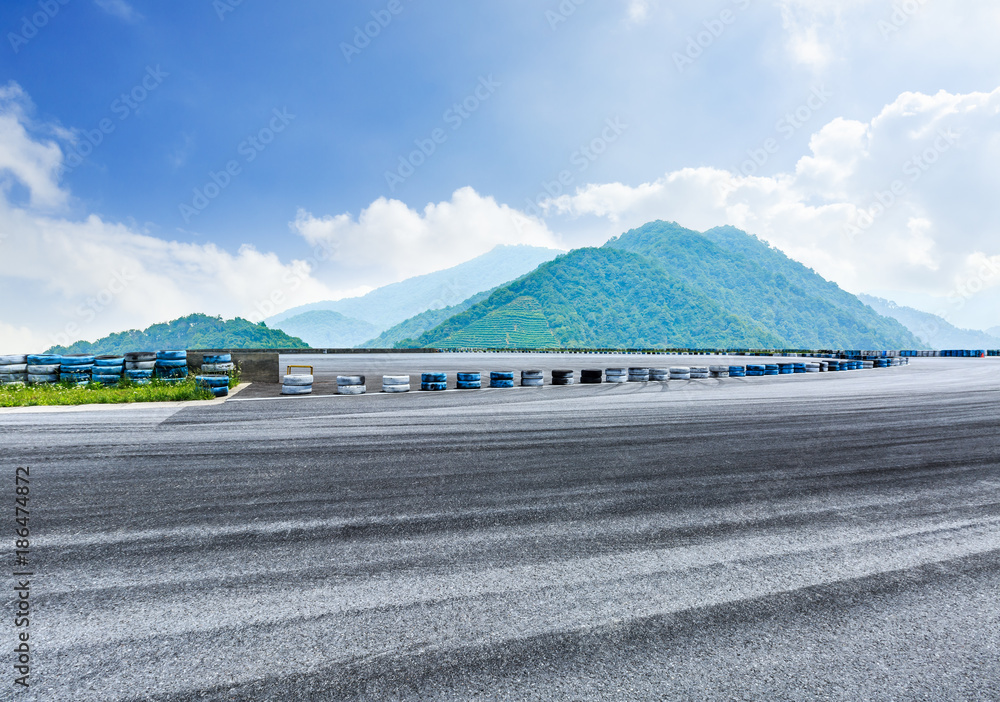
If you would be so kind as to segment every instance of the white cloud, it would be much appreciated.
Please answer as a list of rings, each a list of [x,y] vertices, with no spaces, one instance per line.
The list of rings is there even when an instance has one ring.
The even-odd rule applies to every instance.
[[[323,248],[337,265],[338,279],[354,285],[363,280],[370,284],[379,285],[453,266],[482,254],[501,244],[525,244],[561,249],[557,239],[544,223],[481,195],[468,186],[454,192],[450,200],[426,205],[422,212],[413,210],[399,200],[379,198],[362,211],[356,219],[348,214],[318,217],[300,210],[293,226],[311,245]]]
[[[5,192],[9,191],[14,181],[20,182],[28,191],[31,205],[37,207],[54,207],[66,203],[66,194],[58,186],[58,173],[62,160],[62,153],[58,145],[51,141],[37,141],[28,132],[31,122],[28,116],[33,107],[28,97],[17,83],[12,82],[0,87],[0,184]],[[59,130],[62,135],[67,133],[63,130]]]
[[[635,24],[642,24],[648,19],[655,6],[655,0],[627,0],[627,14],[629,22]]]
[[[671,219],[698,230],[727,222],[757,234],[851,291],[890,289],[924,291],[944,298],[953,296],[965,280],[974,280],[975,294],[1000,285],[1000,275],[984,276],[981,271],[1000,254],[1000,204],[995,196],[1000,184],[1000,91],[986,93],[953,94],[942,91],[934,95],[903,93],[868,122],[838,118],[825,125],[811,137],[809,153],[799,160],[793,172],[764,177],[745,177],[715,168],[682,169],[668,173],[656,181],[632,186],[619,183],[589,185],[546,203],[547,213],[564,219],[567,227],[591,226],[587,218],[604,218],[609,234],[655,219]],[[1000,322],[999,310],[991,324]]]
[[[106,12],[129,22],[136,21],[140,16],[130,4],[125,0],[95,0],[95,3]]]

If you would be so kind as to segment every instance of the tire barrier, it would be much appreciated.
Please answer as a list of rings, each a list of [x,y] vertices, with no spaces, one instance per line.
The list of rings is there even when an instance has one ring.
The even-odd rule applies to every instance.
[[[124,354],[124,359],[126,363],[151,362],[155,362],[156,358],[156,352],[129,352]]]
[[[0,357],[0,385],[22,385],[27,383],[27,355],[4,355]]]
[[[149,370],[151,371],[155,369],[156,364],[155,360],[151,361],[140,361],[134,362],[126,360],[125,365],[124,363],[125,370]]]
[[[765,375],[765,366],[760,364],[750,364],[746,366],[745,376],[750,377],[759,377]]]
[[[603,381],[603,371],[595,369],[586,369],[581,371],[581,375],[580,380],[581,384],[601,384]]]
[[[311,394],[313,387],[313,375],[285,375],[283,379],[281,395],[304,395]],[[213,378],[220,378],[224,376],[207,376]]]
[[[660,382],[669,380],[669,369],[663,368],[651,368],[649,377],[651,381],[660,381]]]
[[[153,369],[125,369],[125,376],[135,384],[140,385],[150,384],[154,371]]]
[[[41,374],[36,374],[30,373],[26,375],[28,384],[49,384],[59,382],[59,373]]]
[[[709,367],[709,371],[712,378],[728,378],[730,375],[729,370],[729,366],[714,365]]]
[[[729,377],[737,377],[742,378],[746,376],[746,368],[743,366],[729,366]]]
[[[447,390],[447,373],[441,372],[426,372],[421,374],[421,391],[427,391],[438,392]]]
[[[481,374],[478,372],[459,372],[457,375],[457,379],[456,383],[458,389],[481,389]]]
[[[224,397],[228,395],[228,386],[229,380],[228,376],[204,376],[200,375],[195,377],[196,384],[203,388],[208,389],[216,398],[220,397]]]
[[[777,364],[778,370],[778,375],[793,374],[794,370],[793,364],[785,363]]]
[[[669,370],[669,380],[691,380],[691,369],[688,367],[671,367]]]
[[[526,370],[521,372],[521,387],[542,387],[544,383],[544,375],[542,370]]]
[[[626,368],[607,368],[605,371],[605,382],[610,383],[623,383],[627,382],[628,377]]]
[[[225,354],[208,354],[202,356],[202,364],[227,364],[232,363],[232,355],[227,353]]]
[[[366,387],[365,383],[366,379],[364,375],[337,375],[337,394],[342,395],[358,395],[366,393]]]
[[[646,368],[629,367],[628,372],[628,382],[648,382],[650,379],[650,370]]]
[[[815,363],[811,362],[805,364],[805,372],[810,373],[819,373],[821,370],[821,363]]]
[[[779,364],[765,364],[764,369],[763,375],[768,376],[776,376],[780,374]]]
[[[173,350],[157,351],[154,368],[156,377],[161,379],[169,383],[175,383],[186,379],[188,374],[187,355],[186,351]]]
[[[575,382],[573,370],[553,370],[551,374],[552,376],[552,385],[573,385]]]
[[[793,373],[797,374],[802,373],[807,373],[807,367],[805,363],[799,363],[797,362],[792,364],[791,363],[792,367]]]
[[[21,354],[7,354],[3,355],[0,355],[0,365],[6,365],[25,364],[29,363],[27,355]]]
[[[235,370],[235,365],[231,362],[226,363],[203,363],[201,366],[202,373],[229,373]]]
[[[85,385],[90,382],[95,359],[94,355],[79,354],[63,355],[60,362],[60,382],[69,383],[79,386]]]
[[[691,379],[704,379],[710,377],[710,371],[708,367],[691,367],[689,373]]]
[[[490,373],[490,388],[514,388],[514,371],[494,371]]]
[[[382,391],[389,393],[401,393],[410,391],[410,379],[409,375],[385,375],[382,379]]]

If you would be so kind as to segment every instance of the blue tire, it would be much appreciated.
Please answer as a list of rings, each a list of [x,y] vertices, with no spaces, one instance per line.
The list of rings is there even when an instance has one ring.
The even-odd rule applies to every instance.
[[[212,394],[216,397],[223,397],[228,396],[229,392],[228,386],[218,386],[210,388]]]
[[[92,366],[95,361],[95,357],[92,355],[72,354],[74,355],[66,355],[61,357],[60,363],[63,367],[70,366],[78,366],[85,365]]]
[[[443,382],[421,382],[421,390],[428,391],[443,391],[447,389],[447,383]]]
[[[94,363],[95,367],[123,367],[125,362],[124,357],[118,356],[100,356],[96,358]]]
[[[102,374],[94,373],[92,377],[93,382],[97,382],[105,385],[118,383],[121,379],[121,375],[115,374]]]
[[[153,370],[125,370],[125,376],[133,380],[147,380],[151,378],[153,374]]]
[[[62,356],[54,354],[39,354],[35,355],[28,355],[26,362],[29,365],[57,365],[61,364]]]
[[[514,377],[514,371],[495,371],[490,373],[490,377],[491,381],[497,380],[498,381],[513,381]]]
[[[481,380],[457,380],[457,389],[481,389]]]
[[[86,365],[60,365],[60,372],[64,374],[87,374],[91,373],[94,366],[91,364]]]
[[[196,376],[196,383],[203,387],[228,387],[229,380],[228,376]]]
[[[421,373],[421,383],[447,383],[447,374],[440,372]]]
[[[161,368],[186,368],[187,364],[186,360],[157,359],[156,363],[156,367]]]
[[[491,377],[490,386],[492,388],[514,388],[514,383],[513,379],[492,379]]]
[[[231,354],[216,354],[212,355],[203,355],[203,364],[213,364],[230,363],[232,362],[232,358]]]
[[[458,372],[457,375],[457,381],[462,382],[481,382],[481,374],[478,372]]]
[[[187,353],[185,350],[164,350],[156,352],[156,361],[167,360],[184,360],[186,363]]]

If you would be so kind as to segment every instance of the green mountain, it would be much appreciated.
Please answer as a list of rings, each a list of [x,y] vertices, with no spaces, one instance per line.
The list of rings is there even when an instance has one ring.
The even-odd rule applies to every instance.
[[[369,338],[424,311],[457,305],[475,294],[504,284],[536,268],[539,264],[552,259],[562,252],[552,249],[520,245],[516,246],[497,246],[488,253],[456,266],[429,274],[418,276],[379,288],[359,297],[314,303],[289,309],[266,320],[270,326],[284,329],[283,321],[307,311],[326,310],[337,312],[351,319],[369,323],[375,327],[374,331],[362,338]],[[340,328],[331,329],[332,334],[342,333]]]
[[[358,348],[383,348],[406,347],[412,340],[457,314],[464,311],[473,305],[487,298],[492,291],[485,291],[476,294],[459,304],[437,309],[428,310],[412,317],[390,328],[375,338],[358,344]]]
[[[413,347],[710,347],[730,345],[745,347],[774,347],[782,340],[761,326],[731,314],[697,290],[676,279],[648,258],[629,252],[607,248],[577,249],[494,291],[488,298],[415,339]]]
[[[94,342],[79,341],[69,346],[53,346],[47,353],[121,354],[126,352],[197,348],[209,349],[230,348],[309,348],[302,340],[288,335],[282,331],[270,329],[262,323],[254,324],[242,318],[227,320],[202,314],[193,314],[170,322],[153,325],[145,330],[131,330],[112,334]]]
[[[956,327],[939,316],[895,303],[882,298],[859,294],[858,298],[882,315],[894,318],[909,329],[913,334],[933,349],[1000,349],[1000,335],[976,330],[963,329]],[[995,331],[1000,332],[1000,327]]]
[[[378,329],[370,323],[347,317],[340,313],[329,310],[311,310],[286,319],[274,326],[289,334],[301,338],[312,348],[350,348],[378,333]]]
[[[653,222],[615,238],[599,249],[576,249],[491,292],[488,297],[402,345],[409,347],[636,347],[823,348],[840,349],[923,348],[899,322],[881,316],[848,293],[754,237],[727,226],[701,234],[672,223]]]
[[[753,236],[732,227],[720,227],[701,234],[671,222],[656,221],[612,239],[604,246],[631,251],[654,259],[668,272],[698,289],[735,315],[754,320],[779,336],[786,348],[878,349],[883,348],[924,348],[908,330],[894,319],[882,317],[851,294]]]

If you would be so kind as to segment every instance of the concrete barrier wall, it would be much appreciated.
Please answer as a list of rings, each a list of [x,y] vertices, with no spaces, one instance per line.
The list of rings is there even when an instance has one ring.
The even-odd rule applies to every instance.
[[[189,349],[187,353],[188,367],[192,372],[199,373],[203,355],[227,353],[231,355],[243,381],[262,383],[281,383],[281,371],[279,365],[279,352],[272,350],[218,349]]]

